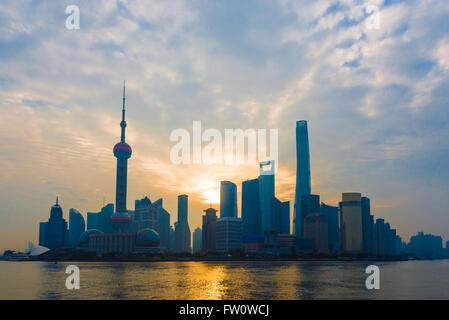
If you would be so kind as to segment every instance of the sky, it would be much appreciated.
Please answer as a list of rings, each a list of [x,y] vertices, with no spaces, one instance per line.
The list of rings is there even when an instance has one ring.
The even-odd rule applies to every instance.
[[[128,209],[134,209],[134,200],[147,196],[153,201],[162,198],[174,224],[177,214],[177,194],[189,194],[189,224],[192,231],[201,224],[201,215],[217,195],[221,179],[237,183],[239,215],[241,202],[241,181],[258,177],[258,165],[174,164],[170,159],[170,150],[176,144],[169,139],[172,131],[179,128],[192,132],[192,121],[201,121],[203,129],[214,128],[222,132],[228,128],[278,129],[278,169],[276,173],[276,196],[293,204],[296,172],[295,121],[308,120],[311,159],[312,193],[320,195],[323,202],[337,206],[342,192],[355,191],[369,197],[375,218],[385,218],[406,241],[419,231],[441,235],[444,241],[449,240],[449,26],[449,2],[440,0],[326,0],[312,1],[268,0],[190,1],[106,0],[64,1],[2,0],[0,9],[0,248],[24,249],[27,240],[38,243],[38,222],[47,220],[57,195],[67,221],[69,208],[75,208],[83,213],[99,211],[103,203],[115,202],[115,160],[111,149],[119,140],[123,79],[127,84],[127,141],[134,150],[128,165]],[[73,4],[80,8],[80,29],[68,30],[66,26],[66,7]],[[369,4],[379,7],[379,29],[368,23],[373,17],[366,11]]]

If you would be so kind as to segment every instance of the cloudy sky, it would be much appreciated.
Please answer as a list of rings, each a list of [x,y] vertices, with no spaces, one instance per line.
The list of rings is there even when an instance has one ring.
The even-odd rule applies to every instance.
[[[343,0],[297,1],[282,0],[178,1],[87,0],[83,1],[29,1],[2,0],[0,9],[0,248],[24,248],[26,239],[37,243],[39,221],[46,221],[57,194],[67,219],[71,206],[84,213],[98,211],[104,201],[115,202],[115,163],[111,148],[119,140],[122,82],[127,80],[127,140],[134,150],[129,162],[128,209],[134,209],[134,200],[147,195],[153,200],[163,197],[165,206],[175,222],[177,194],[189,193],[189,219],[192,232],[200,224],[202,212],[217,192],[220,179],[236,182],[240,194],[242,180],[257,177],[259,167],[252,165],[175,165],[170,160],[170,133],[177,127],[192,131],[192,121],[201,119],[203,128],[279,129],[279,164],[276,180],[276,194],[282,201],[293,200],[295,184],[295,120],[308,119],[311,155],[312,189],[326,203],[336,205],[344,191],[358,191],[371,198],[372,210],[376,217],[387,219],[405,240],[418,231],[442,235],[444,240],[449,240],[449,108],[449,2],[441,0]],[[66,7],[72,4],[80,7],[80,30],[66,30]],[[374,29],[366,9],[370,5],[379,6],[379,29]]]

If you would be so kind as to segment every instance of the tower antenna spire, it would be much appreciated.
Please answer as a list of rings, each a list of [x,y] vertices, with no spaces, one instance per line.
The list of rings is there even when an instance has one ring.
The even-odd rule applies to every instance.
[[[122,116],[122,120],[120,124],[121,128],[121,142],[125,142],[125,130],[126,126],[125,115],[125,110],[126,92],[126,82],[124,79],[123,94],[123,99]]]

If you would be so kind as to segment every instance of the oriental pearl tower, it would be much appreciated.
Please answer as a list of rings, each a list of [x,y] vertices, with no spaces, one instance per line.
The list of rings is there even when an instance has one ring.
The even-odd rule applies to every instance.
[[[116,189],[116,212],[111,217],[111,223],[117,232],[126,232],[129,226],[131,218],[126,208],[127,186],[127,163],[129,158],[131,157],[132,151],[131,147],[125,142],[125,129],[127,125],[125,119],[125,84],[124,82],[123,93],[123,97],[122,120],[120,124],[121,130],[121,141],[115,145],[113,149],[114,156],[117,158]]]

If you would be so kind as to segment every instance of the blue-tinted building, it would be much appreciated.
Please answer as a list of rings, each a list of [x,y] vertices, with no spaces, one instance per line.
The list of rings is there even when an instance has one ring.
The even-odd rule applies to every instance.
[[[163,201],[164,200],[160,199],[153,203],[153,206],[157,208],[158,214],[158,227],[156,231],[157,231],[160,237],[160,247],[161,251],[168,251],[170,247],[170,216],[169,212],[164,209],[163,206]]]
[[[300,236],[303,236],[303,229],[304,221],[306,216],[312,213],[319,213],[320,211],[320,197],[321,196],[317,195],[307,194],[309,195],[303,195],[301,198],[301,202],[300,213],[301,214],[296,216],[296,226],[301,228],[296,230],[296,234]]]
[[[339,246],[340,239],[339,230],[338,211],[338,207],[334,206],[326,205],[325,203],[321,203],[320,212],[326,216],[328,221],[328,233],[329,249],[334,252],[339,252],[340,244]]]
[[[290,202],[288,201],[284,201],[286,202],[281,202],[281,209],[280,222],[280,226],[279,233],[285,235],[291,234],[290,233]]]
[[[175,252],[186,252],[191,253],[191,234],[188,222],[188,195],[178,195],[178,220],[175,224],[174,243],[174,248]]]
[[[216,250],[222,252],[230,252],[235,251],[242,250],[242,220],[238,218],[232,217],[224,217],[217,219],[216,226]]]
[[[378,255],[384,255],[386,254],[386,250],[385,229],[385,220],[380,218],[376,219],[376,226],[375,224],[376,232],[376,252],[374,252]]]
[[[307,121],[303,120],[296,122],[296,150],[297,160],[296,183],[294,210],[294,232],[298,235],[302,235],[302,228],[301,219],[296,217],[302,217],[301,210],[301,197],[311,193],[310,157]]]
[[[275,214],[272,210],[272,200],[275,195],[275,174],[261,174],[258,179],[259,181],[259,193],[261,216],[261,228],[262,233],[267,230],[275,230],[276,227],[273,225],[275,220]]]
[[[242,204],[241,213],[243,224],[243,235],[246,236],[253,235],[257,235],[262,236],[261,225],[261,215],[259,193],[259,179],[254,179],[242,182]]]
[[[342,200],[339,204],[340,232],[340,248],[342,252],[354,254],[363,253],[363,241],[362,218],[361,195],[360,193],[352,192],[342,194]]]
[[[68,236],[67,223],[63,216],[63,212],[61,207],[58,202],[58,197],[56,200],[56,204],[51,207],[50,216],[49,220],[44,224],[40,225],[41,232],[44,232],[42,237],[43,241],[42,245],[50,249],[62,248],[68,246]]]
[[[193,253],[195,253],[201,250],[202,250],[202,230],[198,227],[194,230],[193,235]]]
[[[229,181],[221,181],[220,190],[220,218],[227,217],[237,217],[237,188],[235,184]]]
[[[71,208],[69,211],[69,246],[73,248],[77,247],[80,236],[85,232],[85,227],[86,227],[84,218],[80,212],[75,209]]]
[[[374,226],[372,223],[370,207],[370,199],[367,197],[362,197],[361,199],[362,217],[362,221],[363,243],[363,251],[366,253],[372,253],[373,251],[373,238]]]

